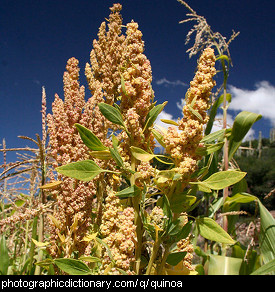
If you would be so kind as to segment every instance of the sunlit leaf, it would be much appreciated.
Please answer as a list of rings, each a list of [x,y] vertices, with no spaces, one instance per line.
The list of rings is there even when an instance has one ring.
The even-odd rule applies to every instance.
[[[112,158],[112,156],[109,150],[104,150],[102,151],[95,151],[89,152],[92,157],[103,160],[108,160]]]
[[[238,258],[224,256],[216,255],[212,255],[211,253],[208,268],[208,275],[239,275],[240,268],[242,263],[242,259]]]
[[[143,131],[144,131],[153,125],[155,121],[160,113],[164,108],[167,103],[167,101],[164,102],[164,103],[157,105],[152,108],[147,115],[145,122],[145,127]]]
[[[61,228],[61,222],[56,218],[50,214],[47,215],[48,217],[56,227],[60,230]]]
[[[201,156],[205,156],[210,154],[219,150],[223,147],[224,143],[225,142],[219,142],[221,143],[211,144],[206,144],[202,147],[198,147],[196,150],[196,154]]]
[[[62,183],[62,181],[55,181],[51,182],[47,184],[43,185],[38,188],[42,189],[55,189],[59,187]]]
[[[70,275],[86,275],[90,273],[91,272],[89,268],[86,264],[79,260],[68,258],[57,258],[59,259],[55,259],[54,262],[58,267],[59,268]]]
[[[266,264],[271,261],[275,259],[275,220],[271,214],[260,201],[259,199],[258,202],[259,206],[261,223],[260,228],[260,244],[261,256],[262,254],[264,264]]]
[[[151,154],[142,149],[137,147],[131,146],[130,149],[131,147],[131,152],[134,157],[139,160],[145,162],[147,162],[153,159],[156,156],[153,154]]]
[[[75,126],[77,129],[84,144],[90,149],[94,151],[100,151],[107,150],[107,146],[106,148],[99,139],[92,131],[81,125],[77,123],[76,122]]]
[[[118,166],[123,168],[124,166],[123,160],[122,159],[116,147],[114,148],[109,148],[109,149],[111,156],[115,161]]]
[[[97,238],[98,232],[95,233],[91,234],[90,234],[84,237],[81,241],[84,241],[89,242],[93,240],[95,240],[96,236]]]
[[[254,113],[245,111],[243,111],[237,115],[234,121],[231,135],[229,141],[229,148],[228,159],[230,160],[232,159],[234,154],[237,150],[241,144],[245,136],[254,123],[263,117],[259,114]]]
[[[222,94],[215,102],[211,108],[211,110],[209,116],[209,120],[206,127],[205,131],[205,135],[211,134],[210,133],[212,129],[213,125],[217,112],[218,109],[223,102],[224,97]],[[231,102],[231,94],[226,94],[226,100],[229,102]]]
[[[176,125],[174,126],[178,126],[180,125],[176,122],[172,120],[165,119],[161,119],[162,122],[167,124]]]
[[[85,160],[81,161],[70,163],[66,165],[58,167],[56,169],[60,174],[83,181],[89,181],[96,177],[98,175],[103,172],[107,172],[107,170],[104,170],[99,167],[94,161],[90,160]]]
[[[158,131],[154,129],[152,129],[152,132],[154,136],[158,142],[162,147],[166,147],[165,143],[164,142],[164,138],[162,134]]]
[[[227,244],[231,245],[235,243],[236,241],[231,238],[230,236],[217,222],[210,218],[206,217],[199,217],[201,218],[196,218],[196,222],[200,235],[207,239],[221,243]]]
[[[119,110],[116,108],[108,104],[104,103],[99,103],[98,105],[101,112],[105,117],[106,118],[113,123],[116,124],[120,125],[125,128],[125,127],[124,123],[123,118]]]
[[[33,238],[32,239],[33,243],[37,246],[40,247],[44,247],[49,245],[51,243],[49,242],[40,242],[36,240]]]
[[[8,250],[6,243],[5,236],[2,234],[0,241],[0,274],[3,275],[7,275],[7,273],[10,261]]]
[[[120,191],[116,193],[116,196],[120,198],[123,198],[134,197],[140,194],[140,189],[135,185],[133,185]]]
[[[231,185],[233,185],[238,182],[245,177],[246,173],[245,172],[229,170],[227,171],[222,171],[215,173],[205,180],[201,182],[191,182],[191,184],[198,184],[198,186],[203,188],[203,187],[214,190],[220,190]]]
[[[266,275],[272,272],[274,273],[275,271],[275,259],[274,259],[270,261],[266,264],[265,264],[252,273],[250,274],[253,275]]]
[[[100,258],[92,256],[80,256],[79,259],[80,260],[87,262],[95,263],[103,261],[100,259]]]

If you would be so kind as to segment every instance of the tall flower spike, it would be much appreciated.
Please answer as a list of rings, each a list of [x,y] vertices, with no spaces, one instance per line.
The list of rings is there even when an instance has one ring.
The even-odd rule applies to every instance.
[[[130,145],[137,146],[146,150],[150,147],[152,151],[154,147],[154,138],[150,130],[143,131],[146,117],[151,107],[152,97],[153,92],[151,86],[152,78],[152,74],[150,62],[144,54],[144,43],[142,40],[142,33],[138,28],[138,24],[132,21],[133,22],[127,24],[127,29],[126,33],[124,57],[124,65],[122,69],[122,83],[120,89],[121,99],[120,108],[125,120],[125,124],[131,134],[131,139],[123,132],[120,138],[123,142],[120,144],[121,154],[125,162],[127,163],[131,157],[129,147]]]
[[[87,148],[83,143],[74,124],[79,123],[82,118],[82,110],[85,105],[84,94],[84,87],[79,85],[78,80],[79,76],[78,59],[72,58],[67,61],[66,71],[63,78],[64,86],[64,101],[56,95],[52,107],[53,114],[48,114],[48,128],[49,136],[50,154],[53,160],[53,168],[76,161],[88,159]],[[83,241],[81,241],[82,237],[86,234],[91,224],[92,201],[95,196],[96,189],[93,181],[88,183],[80,182],[68,177],[64,177],[58,173],[58,179],[63,181],[61,190],[57,194],[57,207],[54,212],[55,219],[60,222],[59,226],[52,224],[52,229],[51,240],[53,244],[50,249],[52,256],[58,256],[63,250],[64,256],[70,256],[70,253],[76,248],[82,255],[87,244]],[[66,241],[61,241],[60,234],[64,235]],[[89,129],[89,124],[81,123]],[[72,225],[74,230],[69,230]]]
[[[106,23],[104,22],[101,24],[98,35],[98,40],[93,41],[93,48],[90,54],[90,61],[91,65],[86,64],[85,72],[90,90],[94,93],[95,87],[94,89],[95,80],[99,81],[102,87],[102,91],[107,103],[112,105],[118,96],[118,87],[120,84],[120,75],[118,70],[121,65],[122,57],[124,37],[121,33],[122,19],[120,11],[123,7],[119,4],[115,4],[110,8],[111,12],[109,17],[108,30],[106,32]]]
[[[203,125],[208,122],[207,110],[209,107],[209,99],[212,89],[215,84],[213,78],[216,72],[215,67],[215,59],[214,50],[210,48],[206,48],[199,59],[197,71],[194,78],[190,83],[190,87],[187,93],[186,102],[185,106],[183,108],[183,112],[184,116],[179,123],[179,129],[182,132],[178,132],[176,127],[170,127],[165,135],[166,151],[171,154],[175,161],[177,170],[183,175],[183,181],[187,184],[192,173],[196,170],[197,162],[200,157],[196,156],[196,151],[203,136]]]
[[[134,216],[134,212],[133,208],[129,207],[123,209],[118,198],[113,191],[109,189],[107,198],[102,219],[102,223],[100,227],[101,233],[104,237],[103,241],[108,245],[110,249],[117,268],[114,268],[111,269],[110,274],[120,274],[118,267],[123,270],[128,274],[133,274],[131,267],[135,259],[134,253],[136,237],[135,233]],[[107,250],[104,250],[103,257],[103,261],[101,269],[103,273],[111,262],[111,260],[108,254]]]

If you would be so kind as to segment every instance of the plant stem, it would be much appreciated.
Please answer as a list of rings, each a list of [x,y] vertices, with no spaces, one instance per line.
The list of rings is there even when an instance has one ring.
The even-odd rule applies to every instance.
[[[45,165],[45,150],[43,147],[42,141],[41,140],[38,134],[37,135],[37,140],[39,147],[39,157],[41,165],[41,185],[43,186],[45,183],[46,176]],[[43,242],[44,238],[44,216],[42,212],[39,217],[39,221],[38,240],[39,242]],[[45,204],[46,203],[46,199],[45,194],[43,189],[41,189],[40,194],[40,200],[42,204]],[[38,262],[42,260],[43,258],[43,251],[41,248],[38,253],[38,258],[37,260]],[[39,275],[41,271],[41,267],[38,265],[36,265],[35,271],[35,275]]]
[[[150,275],[152,267],[157,255],[157,253],[161,243],[161,240],[156,238],[155,242],[154,243],[152,253],[147,267],[146,274],[146,275]]]
[[[135,270],[137,275],[139,274],[141,259],[142,236],[142,223],[140,215],[139,196],[137,196],[132,199],[132,200],[135,216],[135,220],[134,222],[136,227],[137,243],[136,242],[135,258],[136,262],[135,263]],[[131,168],[134,172],[135,171],[136,163],[136,161],[134,157],[132,155],[131,160]],[[134,174],[131,174],[130,180],[130,184],[133,185],[135,184],[135,179]]]
[[[226,129],[227,127],[227,101],[226,97],[227,93],[226,87],[227,83],[227,79],[228,75],[225,65],[224,60],[222,60],[222,64],[224,76],[224,82],[223,101],[223,129]],[[228,141],[226,135],[224,138],[223,156],[224,164],[224,170],[227,171],[229,167],[228,154]],[[227,233],[228,229],[228,221],[227,216],[223,216],[223,228]],[[225,201],[228,196],[228,187],[225,187],[223,191],[223,201]]]
[[[166,262],[168,256],[170,252],[170,249],[171,245],[165,245],[165,250],[163,255],[162,260],[160,264],[157,269],[157,275],[161,275]]]

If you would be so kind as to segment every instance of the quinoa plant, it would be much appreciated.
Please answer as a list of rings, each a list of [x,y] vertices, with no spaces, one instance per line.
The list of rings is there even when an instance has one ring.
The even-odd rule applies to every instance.
[[[274,272],[274,220],[257,197],[246,193],[245,173],[240,170],[234,161],[233,156],[249,129],[261,116],[248,112],[241,112],[236,118],[232,127],[227,126],[226,116],[231,97],[227,90],[227,81],[232,63],[228,45],[239,34],[234,32],[228,42],[220,33],[213,32],[204,17],[198,15],[186,2],[179,0],[190,12],[184,22],[197,21],[187,35],[187,44],[191,39],[192,34],[196,33],[194,45],[187,51],[190,57],[199,54],[195,75],[185,96],[182,118],[177,121],[164,120],[169,126],[167,130],[156,126],[156,120],[168,102],[160,104],[155,99],[152,83],[152,72],[150,62],[144,53],[145,47],[138,24],[133,21],[124,25],[120,12],[123,7],[119,4],[113,4],[108,20],[102,23],[90,54],[90,62],[86,64],[85,73],[91,96],[85,102],[85,87],[80,85],[78,61],[75,57],[68,60],[63,78],[64,88],[64,100],[57,95],[52,105],[52,113],[46,116],[45,92],[43,91],[42,125],[43,129],[42,139],[37,137],[40,173],[40,191],[38,208],[31,208],[22,215],[26,221],[25,259],[21,264],[21,273],[32,274],[141,275],[160,275],[215,274],[217,264],[220,273],[241,274],[258,274]],[[249,226],[254,226],[250,243],[246,248],[238,240],[234,217],[245,213],[240,210],[240,204],[253,202],[259,207],[261,219],[259,248],[255,250],[256,226],[252,219]],[[10,262],[10,253],[6,243],[7,231],[0,241],[1,258],[0,273],[7,274]],[[2,199],[0,227],[4,229],[5,224],[23,220],[6,211],[5,201]],[[216,113],[221,104],[223,112],[223,128],[215,133],[211,132]],[[223,75],[223,83],[214,94],[215,76],[220,71]],[[163,146],[164,154],[156,152],[156,142]],[[221,227],[217,221],[218,213],[225,219]],[[205,211],[194,216],[194,211],[204,206]],[[46,146],[46,122],[48,127],[48,146]],[[204,246],[200,247],[198,241],[204,237]],[[2,175],[7,173],[6,163]],[[26,259],[28,247],[30,260]],[[8,191],[5,183],[3,193]],[[198,260],[194,264],[194,254]]]

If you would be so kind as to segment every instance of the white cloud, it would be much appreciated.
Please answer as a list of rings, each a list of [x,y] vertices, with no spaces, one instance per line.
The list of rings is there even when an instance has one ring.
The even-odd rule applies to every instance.
[[[260,114],[271,122],[274,127],[275,125],[275,86],[271,85],[268,81],[262,81],[255,84],[255,90],[241,89],[231,85],[229,87],[229,91],[232,96],[232,101],[230,105],[229,104],[229,109],[233,110],[242,111],[248,111]]]
[[[179,80],[171,81],[167,80],[164,76],[164,78],[157,80],[156,83],[158,85],[162,85],[166,86],[166,87],[170,85],[173,86],[187,86],[189,85]]]

